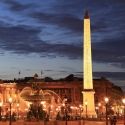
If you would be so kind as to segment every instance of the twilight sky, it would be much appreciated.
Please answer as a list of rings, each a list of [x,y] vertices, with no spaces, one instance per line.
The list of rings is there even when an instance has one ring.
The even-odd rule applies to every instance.
[[[125,14],[125,0],[96,0],[93,2],[90,0],[44,0],[0,0],[0,79],[11,79],[19,77],[18,72],[21,71],[20,77],[29,76],[33,76],[36,72],[40,77],[41,69],[43,72],[43,76],[49,76],[53,78],[61,78],[66,76],[72,73],[77,76],[81,76],[82,72],[82,59],[83,25],[83,19],[85,10],[88,9],[90,14],[91,19],[92,39],[93,65],[93,73],[94,77],[107,77],[107,79],[111,80],[118,85],[124,86],[125,78]]]

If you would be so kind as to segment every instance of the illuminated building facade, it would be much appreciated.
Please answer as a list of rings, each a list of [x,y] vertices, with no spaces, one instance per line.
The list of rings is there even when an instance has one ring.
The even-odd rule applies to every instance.
[[[82,85],[83,80],[74,78],[75,79],[70,81],[66,80],[56,81],[44,82],[40,80],[36,81],[39,83],[39,88],[43,90],[51,90],[58,94],[62,100],[66,97],[67,97],[67,102],[70,106],[74,106],[79,107],[80,103],[81,105],[83,101],[82,95],[83,87],[83,83]],[[23,116],[27,114],[26,113],[28,109],[29,104],[24,101],[20,96],[20,93],[23,88],[27,86],[32,86],[32,80],[27,81],[27,83],[25,80],[20,82],[16,81],[16,83],[3,83],[3,81],[0,85],[0,102],[2,102],[2,114],[5,115],[9,110],[9,105],[8,100],[10,96],[12,97],[13,101],[12,107],[12,111],[18,113]],[[95,91],[95,98],[94,102],[97,107],[98,103],[101,103],[100,110],[100,112],[105,112],[105,108],[104,97],[107,95],[109,97],[110,105],[114,107],[115,112],[118,112],[120,108],[119,106],[121,105],[121,98],[123,97],[123,93],[120,87],[114,85],[114,84],[107,80],[103,78],[99,79],[95,79],[94,82],[93,86]],[[85,108],[84,107],[83,112],[85,112]]]
[[[3,83],[3,81],[0,85],[0,99],[1,107],[2,111],[1,109],[1,114],[5,116],[5,115],[9,114],[10,107],[9,106],[9,98],[12,97],[12,113],[15,112],[18,114],[19,113],[24,115],[24,112],[27,112],[25,111],[27,107],[28,109],[28,106],[22,98],[20,98],[20,92],[17,88],[17,87],[16,83],[12,82],[14,83]]]

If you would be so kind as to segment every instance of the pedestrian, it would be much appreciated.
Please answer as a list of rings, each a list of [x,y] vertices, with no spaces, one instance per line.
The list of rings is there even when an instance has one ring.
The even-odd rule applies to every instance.
[[[113,116],[111,114],[110,119],[110,125],[113,125]]]
[[[117,117],[115,116],[113,116],[113,125],[116,125],[117,119]]]

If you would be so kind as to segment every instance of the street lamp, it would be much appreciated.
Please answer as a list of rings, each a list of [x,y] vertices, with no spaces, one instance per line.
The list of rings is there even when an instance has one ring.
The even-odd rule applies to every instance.
[[[87,114],[87,109],[88,111],[87,107],[88,103],[86,100],[85,104],[86,114],[86,118],[88,117]]]
[[[98,117],[98,113],[99,107],[97,106],[95,107],[97,114],[97,119]]]
[[[8,101],[9,101],[10,112],[9,117],[10,115],[9,119],[10,117],[9,121],[9,125],[11,125],[12,121],[11,116],[11,109],[12,101],[12,97],[10,97]]]
[[[101,105],[101,103],[98,103],[99,108]]]
[[[124,105],[124,125],[125,125],[125,98],[123,98],[122,101]]]
[[[19,119],[19,103],[17,103],[16,107],[17,105],[17,119]]]
[[[67,99],[65,102],[65,112],[66,124],[64,125],[67,125],[67,114],[68,116],[67,112],[68,114],[67,107]]]
[[[101,121],[100,109],[101,105],[101,104],[99,101],[98,106],[98,114]]]
[[[79,105],[80,113],[80,119],[81,121],[81,117],[82,109],[82,105]]]
[[[64,109],[65,113],[64,111],[65,115],[65,125],[67,125],[67,121],[68,113],[67,109],[68,111],[67,106],[67,97],[65,95],[64,100],[64,104],[63,102]]]
[[[3,104],[4,103],[0,102],[0,122],[2,119],[2,106]]]
[[[105,107],[106,105],[106,116],[105,114],[106,118],[106,125],[108,125],[108,121],[107,108],[107,103],[109,102],[109,98],[105,97],[104,99],[106,104]]]

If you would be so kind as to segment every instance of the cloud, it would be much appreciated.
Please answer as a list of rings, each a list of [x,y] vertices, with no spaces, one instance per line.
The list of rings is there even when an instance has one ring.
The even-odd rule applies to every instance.
[[[124,80],[125,72],[93,72],[94,77],[104,77],[109,79],[118,80]]]
[[[106,72],[100,71],[102,72],[97,71],[99,72],[93,72],[93,79],[98,78],[104,77],[108,79],[119,80],[124,80],[125,72]],[[75,72],[73,73],[77,76],[83,77],[83,72]]]
[[[35,19],[36,19],[41,22],[44,23],[48,24],[49,25],[53,25],[57,26],[61,29],[65,29],[65,28],[69,30],[77,33],[81,33],[82,31],[82,20],[70,14],[64,14],[66,15],[62,14],[64,15],[56,14],[52,14],[40,12],[35,12],[32,14],[30,15]]]
[[[93,59],[95,62],[108,63],[109,63],[115,66],[120,67],[125,67],[125,63],[124,65],[125,59],[125,54],[124,56],[125,50],[124,48],[125,44],[125,39],[124,37],[120,38],[119,37],[115,38],[109,39],[104,39],[103,42],[94,43],[93,46]]]
[[[90,13],[92,28],[93,55],[93,60],[96,62],[106,63],[110,63],[115,66],[124,67],[125,58],[124,57],[124,42],[125,38],[124,36],[125,30],[124,32],[125,23],[124,25],[125,20],[124,13],[125,10],[124,5],[125,2],[123,0],[115,1],[111,0],[101,1],[90,3],[90,0],[86,1],[78,0],[79,1],[74,0],[65,2],[63,1],[53,1],[52,5],[48,0],[45,7],[40,6],[44,4],[41,1],[37,2],[32,1],[28,2],[21,2],[14,0],[9,1],[7,0],[3,0],[3,2],[8,5],[10,9],[18,13],[20,11],[24,11],[24,13],[21,13],[21,16],[26,16],[29,21],[31,17],[34,23],[37,27],[41,25],[44,26],[44,29],[32,28],[32,24],[28,23],[29,27],[19,25],[17,20],[17,26],[14,27],[9,25],[7,28],[5,25],[0,27],[0,34],[1,48],[8,51],[19,54],[27,54],[36,53],[40,55],[40,57],[44,57],[48,56],[49,57],[54,58],[58,56],[63,56],[71,58],[82,58],[82,45],[77,43],[82,43],[82,39],[83,21],[82,19],[84,14],[85,9],[88,8]],[[70,37],[68,35],[73,36],[71,41],[76,41],[75,44],[70,44],[69,41]],[[46,36],[46,39],[42,38],[43,32]],[[38,5],[40,5],[38,9],[34,8]],[[56,34],[57,32],[60,33],[54,36],[52,34]],[[41,39],[37,36],[40,34],[41,35]],[[56,36],[60,41],[54,38],[55,36]],[[45,11],[45,8],[48,8],[48,11]],[[53,38],[55,43],[52,44]],[[27,9],[32,10],[27,12]],[[49,28],[53,26],[55,28]],[[49,35],[50,31],[52,35]],[[45,40],[49,38],[49,41]],[[78,41],[81,40],[81,42]]]
[[[5,0],[1,0],[1,2],[2,2],[7,5],[8,5],[9,9],[16,12],[17,11],[25,11],[23,10],[28,9],[33,6],[31,5],[33,4],[22,4],[19,2],[15,0],[9,0],[11,1]]]
[[[76,46],[77,45],[65,44],[57,44],[59,43],[52,44],[46,41],[41,40],[38,36],[38,34],[42,31],[38,29],[31,29],[31,27],[22,26],[18,26],[12,27],[13,26],[7,27],[2,27],[1,25],[0,30],[0,48],[4,50],[9,51],[13,53],[20,54],[30,54],[35,53],[40,55],[41,57],[42,55],[45,56],[53,57],[58,56],[64,56],[70,58],[80,58],[81,54],[82,47]]]

